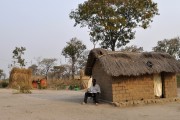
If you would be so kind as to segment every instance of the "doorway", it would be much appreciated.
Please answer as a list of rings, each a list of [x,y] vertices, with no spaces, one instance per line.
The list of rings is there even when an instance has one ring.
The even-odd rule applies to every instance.
[[[163,87],[161,74],[154,74],[154,79],[153,77],[154,81],[154,94],[156,98],[162,98],[163,96]]]

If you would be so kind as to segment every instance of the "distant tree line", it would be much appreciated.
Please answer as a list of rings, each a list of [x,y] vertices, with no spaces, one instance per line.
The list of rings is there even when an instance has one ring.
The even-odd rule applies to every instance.
[[[32,74],[36,76],[44,75],[47,78],[64,79],[68,79],[72,78],[73,79],[75,74],[79,74],[77,73],[81,70],[79,69],[85,68],[86,62],[88,58],[89,50],[86,50],[86,45],[83,44],[81,40],[79,40],[76,38],[72,38],[66,45],[61,52],[61,54],[69,61],[67,62],[68,63],[56,65],[57,59],[55,58],[49,58],[37,59],[37,63],[35,64],[30,65],[28,68],[32,69]],[[156,46],[152,48],[152,51],[157,52],[163,52],[167,53],[171,55],[178,60],[179,60],[180,56],[180,37],[176,37],[171,39],[166,39],[158,41]],[[15,47],[15,48],[12,53],[13,53],[12,62],[11,67],[25,67],[26,65],[25,59],[21,56],[23,56],[26,49],[25,47]],[[130,45],[132,46],[127,46],[121,47],[120,51],[125,52],[144,52],[143,47],[138,47],[135,45]],[[6,75],[2,69],[0,69],[0,79],[5,79]]]

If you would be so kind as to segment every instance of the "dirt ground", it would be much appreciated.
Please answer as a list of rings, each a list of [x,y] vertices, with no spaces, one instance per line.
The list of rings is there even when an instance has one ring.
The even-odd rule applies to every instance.
[[[171,103],[160,105],[153,105],[139,106],[122,108],[116,107],[106,103],[101,103],[97,106],[90,101],[90,103],[86,105],[79,104],[83,101],[84,91],[76,91],[60,90],[56,91],[50,90],[33,90],[31,94],[13,94],[15,91],[11,89],[0,89],[0,120],[180,120],[180,103]],[[178,94],[180,97],[180,89],[178,89]]]

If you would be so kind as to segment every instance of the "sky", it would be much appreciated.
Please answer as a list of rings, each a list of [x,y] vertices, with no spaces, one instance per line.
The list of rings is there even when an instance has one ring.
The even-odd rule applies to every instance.
[[[22,46],[26,48],[25,53],[23,57],[27,63],[27,67],[34,63],[36,64],[38,58],[54,58],[58,59],[57,64],[58,65],[66,62],[65,58],[61,54],[62,49],[66,46],[66,42],[70,41],[70,39],[75,37],[82,41],[86,45],[88,50],[92,49],[93,45],[89,39],[89,30],[86,28],[74,27],[74,20],[69,19],[69,13],[73,10],[77,8],[79,3],[82,3],[86,0],[0,0],[0,69],[3,69],[8,76],[9,70],[8,65],[12,63],[12,52],[16,47],[20,47]],[[139,28],[136,31],[135,39],[130,42],[127,46],[131,45],[135,45],[139,47],[143,47],[144,51],[151,51],[152,47],[156,46],[158,41],[165,39],[169,39],[180,36],[180,0],[152,0],[157,3],[160,15],[154,17],[150,27],[146,30]]]

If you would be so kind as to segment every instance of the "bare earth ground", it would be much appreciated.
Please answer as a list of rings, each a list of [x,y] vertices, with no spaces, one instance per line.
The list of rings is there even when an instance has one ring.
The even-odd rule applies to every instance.
[[[180,103],[171,103],[160,105],[155,105],[139,106],[122,108],[116,107],[106,103],[102,103],[97,106],[90,101],[90,103],[86,105],[79,104],[83,101],[84,91],[71,91],[61,90],[57,91],[47,90],[33,90],[31,94],[13,94],[14,90],[10,89],[0,89],[0,120],[180,120]],[[180,97],[180,89],[178,89],[178,94]]]

